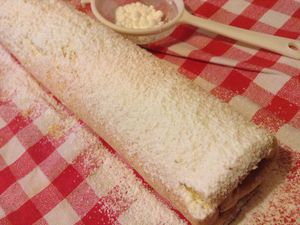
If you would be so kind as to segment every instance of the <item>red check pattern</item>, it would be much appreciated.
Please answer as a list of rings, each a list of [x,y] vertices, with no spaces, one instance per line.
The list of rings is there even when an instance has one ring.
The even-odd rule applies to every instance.
[[[126,183],[120,178],[111,179],[114,175],[114,171],[132,171],[120,159],[115,157],[115,151],[100,139],[96,139],[93,133],[83,124],[72,117],[69,112],[52,99],[46,94],[38,96],[24,85],[17,82],[13,77],[20,79],[28,79],[29,75],[0,47],[0,210],[0,224],[88,224],[185,224],[184,218],[171,208],[157,200],[157,194],[147,191],[148,186],[144,183],[138,187],[142,194],[126,195],[122,191],[126,186],[135,187],[136,182]],[[300,65],[300,61],[291,59],[258,49],[185,25],[180,25],[170,36],[146,47],[158,57],[176,64],[181,72],[208,91],[229,104],[254,122],[270,129],[277,137],[282,146],[279,154],[278,167],[267,180],[257,198],[266,199],[256,207],[250,207],[256,200],[252,200],[237,219],[242,224],[300,224]],[[228,0],[205,1],[187,0],[186,5],[195,15],[239,27],[296,39],[300,39],[300,2],[288,0],[242,0],[238,1]],[[109,158],[114,163],[108,171],[105,166]],[[80,10],[90,13],[79,6],[77,0],[73,0],[72,3]],[[149,210],[150,204],[162,210]],[[6,85],[14,92],[7,93]],[[141,178],[135,172],[137,183]],[[7,64],[14,68],[7,71]],[[274,185],[274,176],[278,184]],[[266,186],[274,188],[270,191]]]

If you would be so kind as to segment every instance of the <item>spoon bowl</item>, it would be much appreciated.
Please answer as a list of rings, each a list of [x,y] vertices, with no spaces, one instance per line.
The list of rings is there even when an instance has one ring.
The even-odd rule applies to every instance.
[[[92,11],[96,18],[102,23],[116,31],[120,33],[127,38],[138,44],[147,44],[161,39],[169,35],[175,28],[182,14],[184,9],[184,5],[183,1],[179,0],[139,0],[141,1],[133,0],[107,0],[95,1],[83,1],[84,5],[89,2],[91,5]],[[154,8],[163,12],[163,25],[145,29],[135,29],[122,27],[115,24],[115,13],[117,8],[124,5],[129,4],[136,2],[140,2],[146,5],[153,5]]]

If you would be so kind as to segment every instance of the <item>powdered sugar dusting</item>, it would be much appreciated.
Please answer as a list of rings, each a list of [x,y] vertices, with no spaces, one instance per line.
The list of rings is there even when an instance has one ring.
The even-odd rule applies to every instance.
[[[249,202],[243,209],[241,213],[233,224],[258,225],[262,224],[267,225],[281,224],[290,225],[295,225],[299,219],[300,215],[300,153],[290,151],[289,149],[280,149],[276,165],[267,177],[259,191]]]
[[[296,207],[300,205],[299,196],[299,154],[290,153],[288,150],[281,150],[286,153],[281,153],[279,163],[279,169],[275,170],[266,181],[266,186],[264,186],[262,190],[250,203],[244,210],[244,213],[239,216],[238,219],[242,224],[295,224],[295,221],[299,220],[299,208]],[[148,202],[156,202],[155,198],[148,199],[148,195],[152,195],[148,192],[143,196],[145,199],[134,199],[131,206],[125,213],[120,215],[119,219],[122,224],[137,224],[142,223],[140,211],[142,209],[147,205],[146,212],[142,216],[149,217],[154,225],[161,217],[165,218],[164,210],[170,210],[165,207],[160,208],[153,204],[154,208],[148,208]],[[100,167],[104,158],[101,154],[97,154],[97,147],[87,150],[90,152],[82,152],[83,161],[83,165],[89,173],[86,174],[96,174]],[[151,212],[155,212],[160,211],[161,213],[157,212],[155,218],[152,218],[153,216]],[[26,115],[32,115],[28,109],[28,113],[23,113]],[[118,205],[114,210],[121,209]],[[35,110],[30,110],[34,113],[35,113]],[[292,165],[292,168],[291,168],[287,165]],[[97,179],[93,179],[97,182]],[[276,181],[274,185],[274,180]],[[274,187],[273,189],[269,187]]]
[[[22,112],[27,112],[30,108],[31,112],[30,115],[39,115],[30,118],[35,123],[44,125],[43,129],[50,131],[45,133],[50,139],[57,138],[55,134],[51,133],[51,128],[59,130],[59,136],[64,135],[63,139],[72,136],[80,152],[76,152],[70,144],[69,148],[68,157],[73,158],[72,163],[79,173],[83,175],[95,193],[99,196],[99,200],[96,205],[97,212],[105,214],[106,221],[94,221],[94,224],[102,224],[106,223],[111,224],[120,217],[123,224],[143,224],[149,217],[149,225],[167,224],[174,225],[183,225],[188,223],[179,218],[176,213],[158,199],[150,190],[146,189],[140,180],[136,177],[131,169],[105,148],[99,139],[90,133],[89,129],[82,125],[73,117],[60,105],[44,92],[29,74],[25,72],[21,66],[16,63],[4,49],[0,45],[0,73],[1,83],[1,100],[14,102],[18,102]],[[36,122],[40,120],[43,115],[42,121]],[[53,117],[58,118],[53,121]],[[43,111],[40,111],[42,105]],[[133,216],[131,212],[135,212]]]
[[[99,195],[109,196],[108,201],[103,201],[101,208],[105,213],[116,215],[125,208],[129,210],[121,213],[119,220],[122,224],[144,224],[144,220],[148,220],[148,224],[185,224],[185,222],[172,215],[165,205],[157,200],[148,190],[144,188],[141,182],[135,178],[134,174],[122,163],[113,156],[107,154],[107,157],[103,157],[102,162],[100,167],[94,170],[88,178],[89,184],[95,189]],[[151,214],[151,219],[147,216]],[[88,153],[88,158],[91,158]],[[143,210],[144,207],[147,210]]]
[[[226,196],[238,185],[240,178],[247,174],[260,160],[268,155],[274,139],[265,131],[244,120],[244,118],[216,99],[200,89],[190,81],[179,75],[175,68],[164,62],[159,60],[88,17],[73,11],[59,1],[50,4],[46,1],[27,0],[27,1],[6,0],[4,6],[13,10],[0,12],[6,22],[1,23],[1,29],[5,32],[0,37],[14,52],[41,83],[51,90],[73,111],[98,133],[103,135],[111,144],[118,143],[120,152],[132,163],[135,161],[144,173],[160,182],[162,186],[175,196],[171,201],[180,200],[190,215],[198,220],[202,220],[209,215]],[[200,201],[194,201],[189,190],[194,190],[194,194],[200,195],[212,207],[204,207]],[[23,18],[21,24],[14,18],[16,13]],[[52,29],[46,28],[43,24],[48,24]],[[143,66],[139,65],[143,60]]]

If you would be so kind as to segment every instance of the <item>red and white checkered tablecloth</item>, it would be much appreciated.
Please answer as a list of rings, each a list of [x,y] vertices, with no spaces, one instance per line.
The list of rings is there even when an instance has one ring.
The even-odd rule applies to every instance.
[[[158,224],[183,224],[187,223],[179,213],[168,206],[165,200],[154,192],[115,152],[109,145],[78,120],[52,96],[36,84],[35,80],[23,69],[3,47],[0,47],[0,224],[18,224],[22,225],[35,224],[56,224],[60,225],[83,224],[135,224],[139,225]],[[258,49],[185,25],[180,25],[170,36],[154,44],[147,46],[156,56],[174,63],[182,73],[192,79],[205,89],[225,101],[255,123],[263,125],[275,134],[281,145],[277,166],[270,174],[258,192],[238,216],[234,224],[300,224],[300,64],[300,60],[295,60]],[[224,23],[249,29],[296,39],[300,39],[300,2],[288,0],[186,0],[186,6],[196,15]],[[83,10],[76,0],[69,0],[78,10]]]

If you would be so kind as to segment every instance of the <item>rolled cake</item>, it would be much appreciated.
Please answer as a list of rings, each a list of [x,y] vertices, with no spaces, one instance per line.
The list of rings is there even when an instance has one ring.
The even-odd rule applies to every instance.
[[[261,182],[261,174],[269,158],[273,156],[276,148],[275,138],[265,130],[247,121],[239,114],[180,74],[167,62],[160,60],[82,13],[76,11],[60,0],[0,0],[0,42],[11,51],[34,77],[57,97],[72,111],[115,148],[123,158],[140,173],[152,187],[180,211],[194,224],[224,224],[233,218],[232,213],[236,212],[239,200],[248,196]]]

